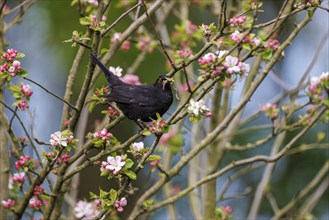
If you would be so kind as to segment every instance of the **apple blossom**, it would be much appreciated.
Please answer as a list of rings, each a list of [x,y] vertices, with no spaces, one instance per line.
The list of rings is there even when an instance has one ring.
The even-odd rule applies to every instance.
[[[267,117],[273,120],[277,118],[278,117],[279,109],[276,104],[271,103],[267,103],[261,107],[261,111],[265,113],[266,117]]]
[[[136,152],[137,152],[143,149],[144,147],[144,143],[142,142],[135,142],[131,145],[131,149]]]
[[[196,116],[206,116],[206,113],[211,111],[207,108],[203,100],[197,101],[196,101],[193,99],[191,99],[187,110],[188,113],[193,115]]]
[[[90,219],[95,218],[99,213],[99,209],[98,211],[95,204],[90,202],[90,203],[83,201],[79,201],[75,206],[74,210],[75,212],[75,217],[79,219]]]
[[[122,76],[122,72],[123,70],[120,66],[116,67],[114,67],[110,66],[109,69],[109,71],[113,73],[115,76],[120,77]]]
[[[122,197],[121,199],[114,202],[114,206],[117,210],[118,212],[122,212],[124,211],[123,207],[127,205],[127,201],[125,197]]]
[[[107,159],[107,161],[102,161],[101,172],[105,171],[103,170],[109,170],[107,171],[113,172],[114,175],[117,175],[122,168],[123,168],[126,163],[125,162],[122,158],[121,156],[111,157],[113,156],[108,156]]]
[[[2,205],[4,209],[8,209],[16,205],[16,201],[15,201],[11,199],[6,199],[8,200],[2,200]]]
[[[50,135],[51,139],[50,138],[49,142],[51,146],[55,146],[56,147],[60,145],[64,147],[68,146],[68,145],[73,139],[74,138],[73,135],[63,135],[62,132],[58,131]]]

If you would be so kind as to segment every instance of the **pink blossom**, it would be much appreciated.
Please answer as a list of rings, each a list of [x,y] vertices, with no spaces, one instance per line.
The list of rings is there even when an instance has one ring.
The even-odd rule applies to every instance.
[[[162,136],[159,141],[159,145],[163,145],[167,143],[174,135],[175,137],[176,132],[173,132],[175,131],[171,129],[170,131]]]
[[[37,209],[41,207],[42,205],[42,201],[40,200],[35,198],[31,198],[29,201],[29,204],[32,209]]]
[[[143,149],[144,147],[144,143],[142,142],[135,142],[131,145],[131,149],[136,152],[137,152]]]
[[[11,182],[14,184],[17,183],[21,183],[22,185],[25,181],[25,172],[21,172],[17,173],[14,173],[10,181]]]
[[[0,71],[2,72],[6,72],[8,68],[8,64],[6,63],[2,64],[4,65],[0,65]]]
[[[227,72],[231,74],[234,73],[240,72],[242,70],[238,67],[239,61],[237,57],[234,57],[230,55],[229,55],[227,56],[226,56],[225,60],[224,65],[227,69]]]
[[[113,45],[114,42],[115,44],[115,41],[120,40],[120,39],[122,35],[122,33],[118,32],[116,34],[115,32],[111,41]]]
[[[222,211],[223,211],[229,215],[231,214],[233,210],[232,209],[230,206],[224,206],[226,207],[221,207]]]
[[[244,34],[239,32],[237,29],[235,32],[231,34],[231,39],[236,42],[240,42],[244,37]]]
[[[187,49],[182,49],[184,50],[180,50],[179,49],[178,54],[181,59],[187,59],[191,57],[192,56],[192,52],[191,51]]]
[[[118,174],[119,172],[123,167],[126,163],[125,162],[122,158],[121,156],[116,156],[115,158],[111,156],[107,157],[107,163],[102,163],[102,165],[105,165],[105,169],[111,172],[113,172],[114,175]]]
[[[31,86],[26,84],[21,83],[23,84],[21,84],[20,92],[24,94],[25,96],[30,97],[33,93],[32,89],[31,91]]]
[[[99,213],[99,211],[94,203],[90,203],[83,201],[79,201],[75,206],[74,210],[75,212],[75,217],[79,219],[92,219],[96,217]]]
[[[139,77],[136,75],[130,74],[126,74],[128,75],[124,75],[121,79],[120,77],[121,81],[122,81],[129,84],[136,85],[141,85],[141,83]]]
[[[16,205],[16,201],[15,201],[11,199],[6,199],[8,200],[2,200],[2,205],[4,209],[8,209]]]
[[[160,163],[160,159],[152,161],[151,160],[150,165],[151,167],[155,167],[156,165]]]
[[[152,53],[154,49],[151,45],[152,41],[151,38],[145,37],[146,38],[141,38],[143,39],[139,41],[138,45],[140,50],[143,51],[149,51],[147,52]]]
[[[279,45],[279,41],[276,39],[269,39],[269,40],[264,46],[264,48],[271,48],[276,51],[278,49]]]
[[[117,210],[118,212],[122,212],[124,211],[123,207],[127,205],[127,201],[125,197],[122,197],[121,199],[114,202],[114,206]]]
[[[212,63],[214,60],[216,56],[214,56],[216,55],[212,53],[208,53],[206,54],[202,57],[198,59],[199,64],[203,65],[204,64]]]
[[[57,162],[58,164],[65,163],[67,164],[71,158],[68,154],[62,154],[61,157],[57,158]]]
[[[30,156],[26,155],[24,156],[20,156],[20,159],[19,160],[15,162],[15,166],[17,170],[21,168],[29,165],[30,160]]]
[[[240,16],[236,16],[230,19],[230,26],[233,27],[235,25],[239,25],[245,23],[247,19],[246,16],[242,15]]]
[[[99,131],[95,132],[93,136],[95,137],[93,138],[101,139],[105,141],[106,140],[110,139],[112,136],[112,134],[111,133],[106,130],[108,129],[103,128],[105,129],[103,129]]]
[[[37,196],[42,195],[40,194],[44,193],[44,188],[38,185],[36,185],[34,189],[34,195]]]
[[[266,117],[267,117],[273,120],[274,118],[275,120],[278,116],[279,110],[276,104],[272,103],[267,103],[261,107],[261,111],[265,113]]]
[[[49,141],[50,145],[55,146],[55,147],[60,145],[66,147],[68,144],[69,143],[73,140],[73,136],[67,136],[61,135],[63,134],[59,131],[56,132],[50,135],[51,139]]]
[[[121,48],[121,49],[126,51],[130,49],[130,42],[131,41],[127,40],[123,42],[120,48]]]
[[[7,53],[4,53],[2,56],[5,60],[9,62],[16,58],[16,57],[18,54],[17,50],[15,50],[11,48],[7,50]]]
[[[17,104],[17,105],[22,111],[30,107],[27,102],[26,100],[22,100],[18,103]]]
[[[109,69],[109,71],[113,73],[115,76],[120,77],[122,76],[122,72],[123,70],[120,66],[116,67],[114,67],[110,66]]]
[[[119,112],[115,109],[113,107],[109,106],[108,109],[108,115],[111,117],[118,116],[119,114]]]

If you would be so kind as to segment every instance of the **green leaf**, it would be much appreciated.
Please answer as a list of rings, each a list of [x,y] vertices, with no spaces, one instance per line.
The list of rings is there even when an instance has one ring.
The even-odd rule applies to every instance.
[[[95,193],[91,192],[89,192],[90,198],[93,199],[97,199],[98,197]]]
[[[102,48],[100,52],[101,54],[105,53],[110,49],[106,48]]]
[[[18,74],[18,76],[22,77],[22,78],[27,76],[28,74],[29,73],[25,70],[21,70]]]
[[[91,113],[98,103],[96,102],[91,102],[90,106],[89,107],[89,112]]]
[[[313,9],[309,10],[308,11],[308,17],[311,18],[313,17],[314,11]]]
[[[83,17],[85,18],[80,18],[80,24],[83,25],[89,25],[90,23],[90,18],[88,17]]]
[[[14,92],[18,92],[19,94],[20,90],[20,85],[16,85],[18,84],[12,86],[11,85],[10,90]]]
[[[16,57],[17,60],[21,59],[26,56],[24,55],[26,54],[20,53],[18,53]]]
[[[137,176],[136,175],[133,171],[130,170],[126,170],[121,173],[123,173],[131,179],[134,180],[136,180]]]
[[[131,159],[127,159],[126,158],[125,163],[126,161],[125,168],[129,169],[130,168],[134,165],[134,163]]]
[[[105,198],[109,193],[105,191],[100,188],[100,198]],[[110,191],[110,193],[111,193],[111,192]]]
[[[148,161],[153,161],[162,159],[161,158],[161,156],[157,155],[151,155],[148,157]]]
[[[150,136],[152,133],[148,130],[144,130],[142,134],[144,136]]]
[[[109,193],[110,194],[110,198],[112,201],[116,201],[118,196],[117,191],[113,189],[111,189]]]
[[[267,50],[263,52],[262,57],[264,60],[270,60],[270,59],[272,56],[272,50]]]

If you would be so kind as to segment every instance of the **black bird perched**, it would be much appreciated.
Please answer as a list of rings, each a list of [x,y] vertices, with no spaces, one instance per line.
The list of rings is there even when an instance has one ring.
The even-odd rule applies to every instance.
[[[93,62],[99,66],[99,67],[104,73],[110,85],[110,91],[109,95],[104,96],[110,101],[116,103],[116,105],[123,113],[128,119],[136,121],[140,127],[139,121],[148,122],[152,119],[156,119],[156,113],[158,113],[162,116],[169,108],[173,101],[173,95],[170,84],[169,78],[163,75],[158,78],[153,85],[134,85],[128,84],[122,81],[116,76],[106,67],[101,62],[94,54],[90,53],[90,57]]]

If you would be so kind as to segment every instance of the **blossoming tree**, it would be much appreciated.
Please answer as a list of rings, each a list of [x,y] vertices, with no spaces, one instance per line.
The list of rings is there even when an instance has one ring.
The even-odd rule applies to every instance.
[[[64,97],[60,97],[30,77],[21,62],[25,55],[17,48],[11,48],[10,41],[5,41],[9,29],[24,18],[24,14],[34,5],[36,1],[25,0],[9,4],[7,0],[0,0],[0,46],[1,50],[0,71],[0,135],[1,199],[2,203],[0,219],[24,219],[28,218],[57,219],[113,219],[117,215],[132,219],[144,219],[159,209],[167,211],[161,218],[176,219],[180,217],[200,219],[232,219],[233,217],[255,219],[260,216],[296,219],[313,218],[315,206],[323,204],[323,196],[328,189],[329,158],[319,157],[318,162],[322,166],[310,168],[311,178],[298,185],[299,189],[290,186],[294,194],[275,193],[283,189],[276,184],[270,185],[280,176],[275,169],[283,159],[291,159],[297,154],[307,155],[313,152],[328,150],[328,134],[321,130],[322,123],[328,125],[329,111],[329,73],[327,69],[310,78],[310,70],[316,63],[316,56],[307,70],[301,72],[296,87],[285,91],[272,101],[261,100],[251,114],[246,111],[250,101],[270,74],[276,64],[285,59],[285,51],[319,10],[329,11],[320,0],[283,0],[274,18],[263,22],[259,21],[268,8],[259,0],[231,1],[168,1],[162,0],[148,1],[72,0],[72,6],[78,9],[82,31],[72,30],[72,36],[67,36],[67,50],[76,50],[76,55],[68,75]],[[177,93],[177,98],[168,115],[153,120],[142,130],[138,130],[125,141],[112,134],[112,129],[125,118],[114,106],[106,106],[102,113],[103,120],[96,125],[88,128],[88,123],[78,123],[95,113],[93,108],[107,104],[104,96],[110,92],[108,86],[96,87],[95,82],[101,72],[90,60],[86,67],[82,62],[83,55],[90,52],[102,56],[102,62],[106,64],[121,51],[129,51],[136,46],[135,59],[127,71],[121,67],[123,63],[111,63],[110,70],[124,82],[137,85],[142,84],[136,72],[143,60],[147,63],[147,55],[161,53],[167,62],[158,61],[159,66],[167,69],[167,76],[173,78],[173,86]],[[22,122],[21,117],[33,108],[39,108],[30,104],[34,87],[39,87],[64,103],[61,126],[49,135],[49,140],[42,140],[27,129],[29,125]],[[99,177],[111,183],[111,189],[101,189],[82,199],[71,191],[79,182],[79,173],[90,167],[96,167]],[[85,70],[83,85],[77,92],[73,87],[79,68]],[[139,181],[146,185],[145,172],[152,176],[152,182],[146,190],[135,187]],[[201,13],[213,21],[198,23],[192,13]],[[188,198],[189,215],[176,208],[174,204],[183,205]],[[13,123],[14,119],[18,121],[25,134],[19,137]],[[317,134],[306,143],[300,141],[314,128]],[[116,31],[116,27],[125,19],[130,20],[123,32]],[[117,8],[125,11],[115,19],[112,12]],[[241,192],[244,177],[251,182]],[[292,27],[291,18],[304,17]],[[86,138],[77,139],[77,131],[82,132]],[[259,174],[256,181],[250,180],[255,172]],[[304,173],[302,169],[295,169],[295,173]],[[243,206],[249,206],[244,212],[239,209]],[[231,101],[233,96],[238,98],[236,102]],[[238,87],[242,93],[236,96]],[[34,56],[29,51],[25,56]],[[313,53],[319,54],[321,47]]]

